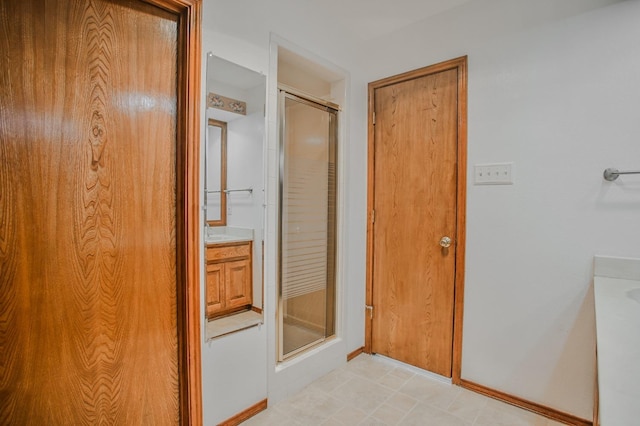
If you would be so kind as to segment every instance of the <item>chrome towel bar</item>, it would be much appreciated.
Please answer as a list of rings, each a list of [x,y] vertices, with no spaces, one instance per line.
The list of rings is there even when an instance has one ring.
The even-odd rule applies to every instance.
[[[237,192],[247,192],[251,193],[253,192],[253,188],[247,188],[243,189],[228,189],[223,191],[228,194],[228,193]]]
[[[620,171],[616,169],[612,168],[606,168],[603,174],[604,179],[608,181],[612,181],[616,180],[619,176],[619,175],[634,174],[640,174],[640,170],[638,171]]]
[[[209,194],[214,193],[218,193],[223,192],[229,194],[227,193],[238,192],[247,192],[251,193],[253,192],[253,188],[246,188],[244,189],[229,189],[221,191],[219,190],[208,190],[205,192]]]

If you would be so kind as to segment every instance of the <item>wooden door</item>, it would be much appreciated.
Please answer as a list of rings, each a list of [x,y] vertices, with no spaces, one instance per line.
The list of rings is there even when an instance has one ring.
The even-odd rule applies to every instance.
[[[452,376],[456,271],[460,238],[460,187],[464,185],[459,176],[461,153],[459,133],[460,112],[459,85],[461,71],[458,66],[440,67],[425,69],[373,84],[372,103],[375,119],[370,167],[372,190],[370,201],[373,213],[369,236],[371,269],[369,302],[373,307],[369,329],[372,352],[384,355],[447,377]],[[450,247],[443,247],[446,243],[443,238],[452,240]]]
[[[187,152],[196,152],[187,127],[193,125],[193,100],[188,88],[199,83],[186,65],[199,53],[186,29],[199,34],[194,26],[198,13],[191,2],[162,1],[172,13],[140,0],[9,0],[0,2],[0,112],[0,422],[19,425],[155,424],[199,423],[199,413],[188,413],[197,403],[199,387],[189,385],[196,378],[199,351],[185,334],[200,336],[188,309],[197,309],[197,275],[188,275],[194,264],[186,259],[187,249],[199,243],[187,241],[198,215],[185,206],[192,200],[198,170]]]

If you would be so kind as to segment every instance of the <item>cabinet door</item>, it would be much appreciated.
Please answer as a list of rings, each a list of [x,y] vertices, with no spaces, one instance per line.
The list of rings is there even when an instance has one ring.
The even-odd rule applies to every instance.
[[[211,316],[225,308],[224,303],[224,296],[223,276],[224,264],[207,264],[206,285],[207,285],[206,292],[206,303],[207,301],[206,311],[207,317],[211,317]]]
[[[233,308],[252,304],[252,292],[251,279],[252,275],[251,266],[251,262],[248,258],[243,260],[231,261],[225,263],[225,287],[227,308]]]

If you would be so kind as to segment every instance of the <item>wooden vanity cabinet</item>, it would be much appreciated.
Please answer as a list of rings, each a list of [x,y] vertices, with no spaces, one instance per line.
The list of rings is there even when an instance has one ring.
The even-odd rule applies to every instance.
[[[233,243],[208,245],[206,251],[206,314],[209,319],[246,309],[250,309],[252,304],[252,241]]]

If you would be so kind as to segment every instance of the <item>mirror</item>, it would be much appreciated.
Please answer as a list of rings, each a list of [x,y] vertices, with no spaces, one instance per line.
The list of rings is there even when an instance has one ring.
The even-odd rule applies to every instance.
[[[209,226],[226,226],[226,186],[227,166],[226,157],[227,123],[225,122],[209,118],[206,132],[205,163],[205,191],[204,195],[206,210],[206,221]]]
[[[265,202],[264,195],[265,169],[264,162],[266,149],[265,121],[266,80],[264,75],[245,68],[209,53],[207,57],[206,86],[206,125],[204,155],[204,246],[205,252],[203,270],[205,278],[206,320],[206,336],[208,340],[262,323],[263,291],[263,243]]]

